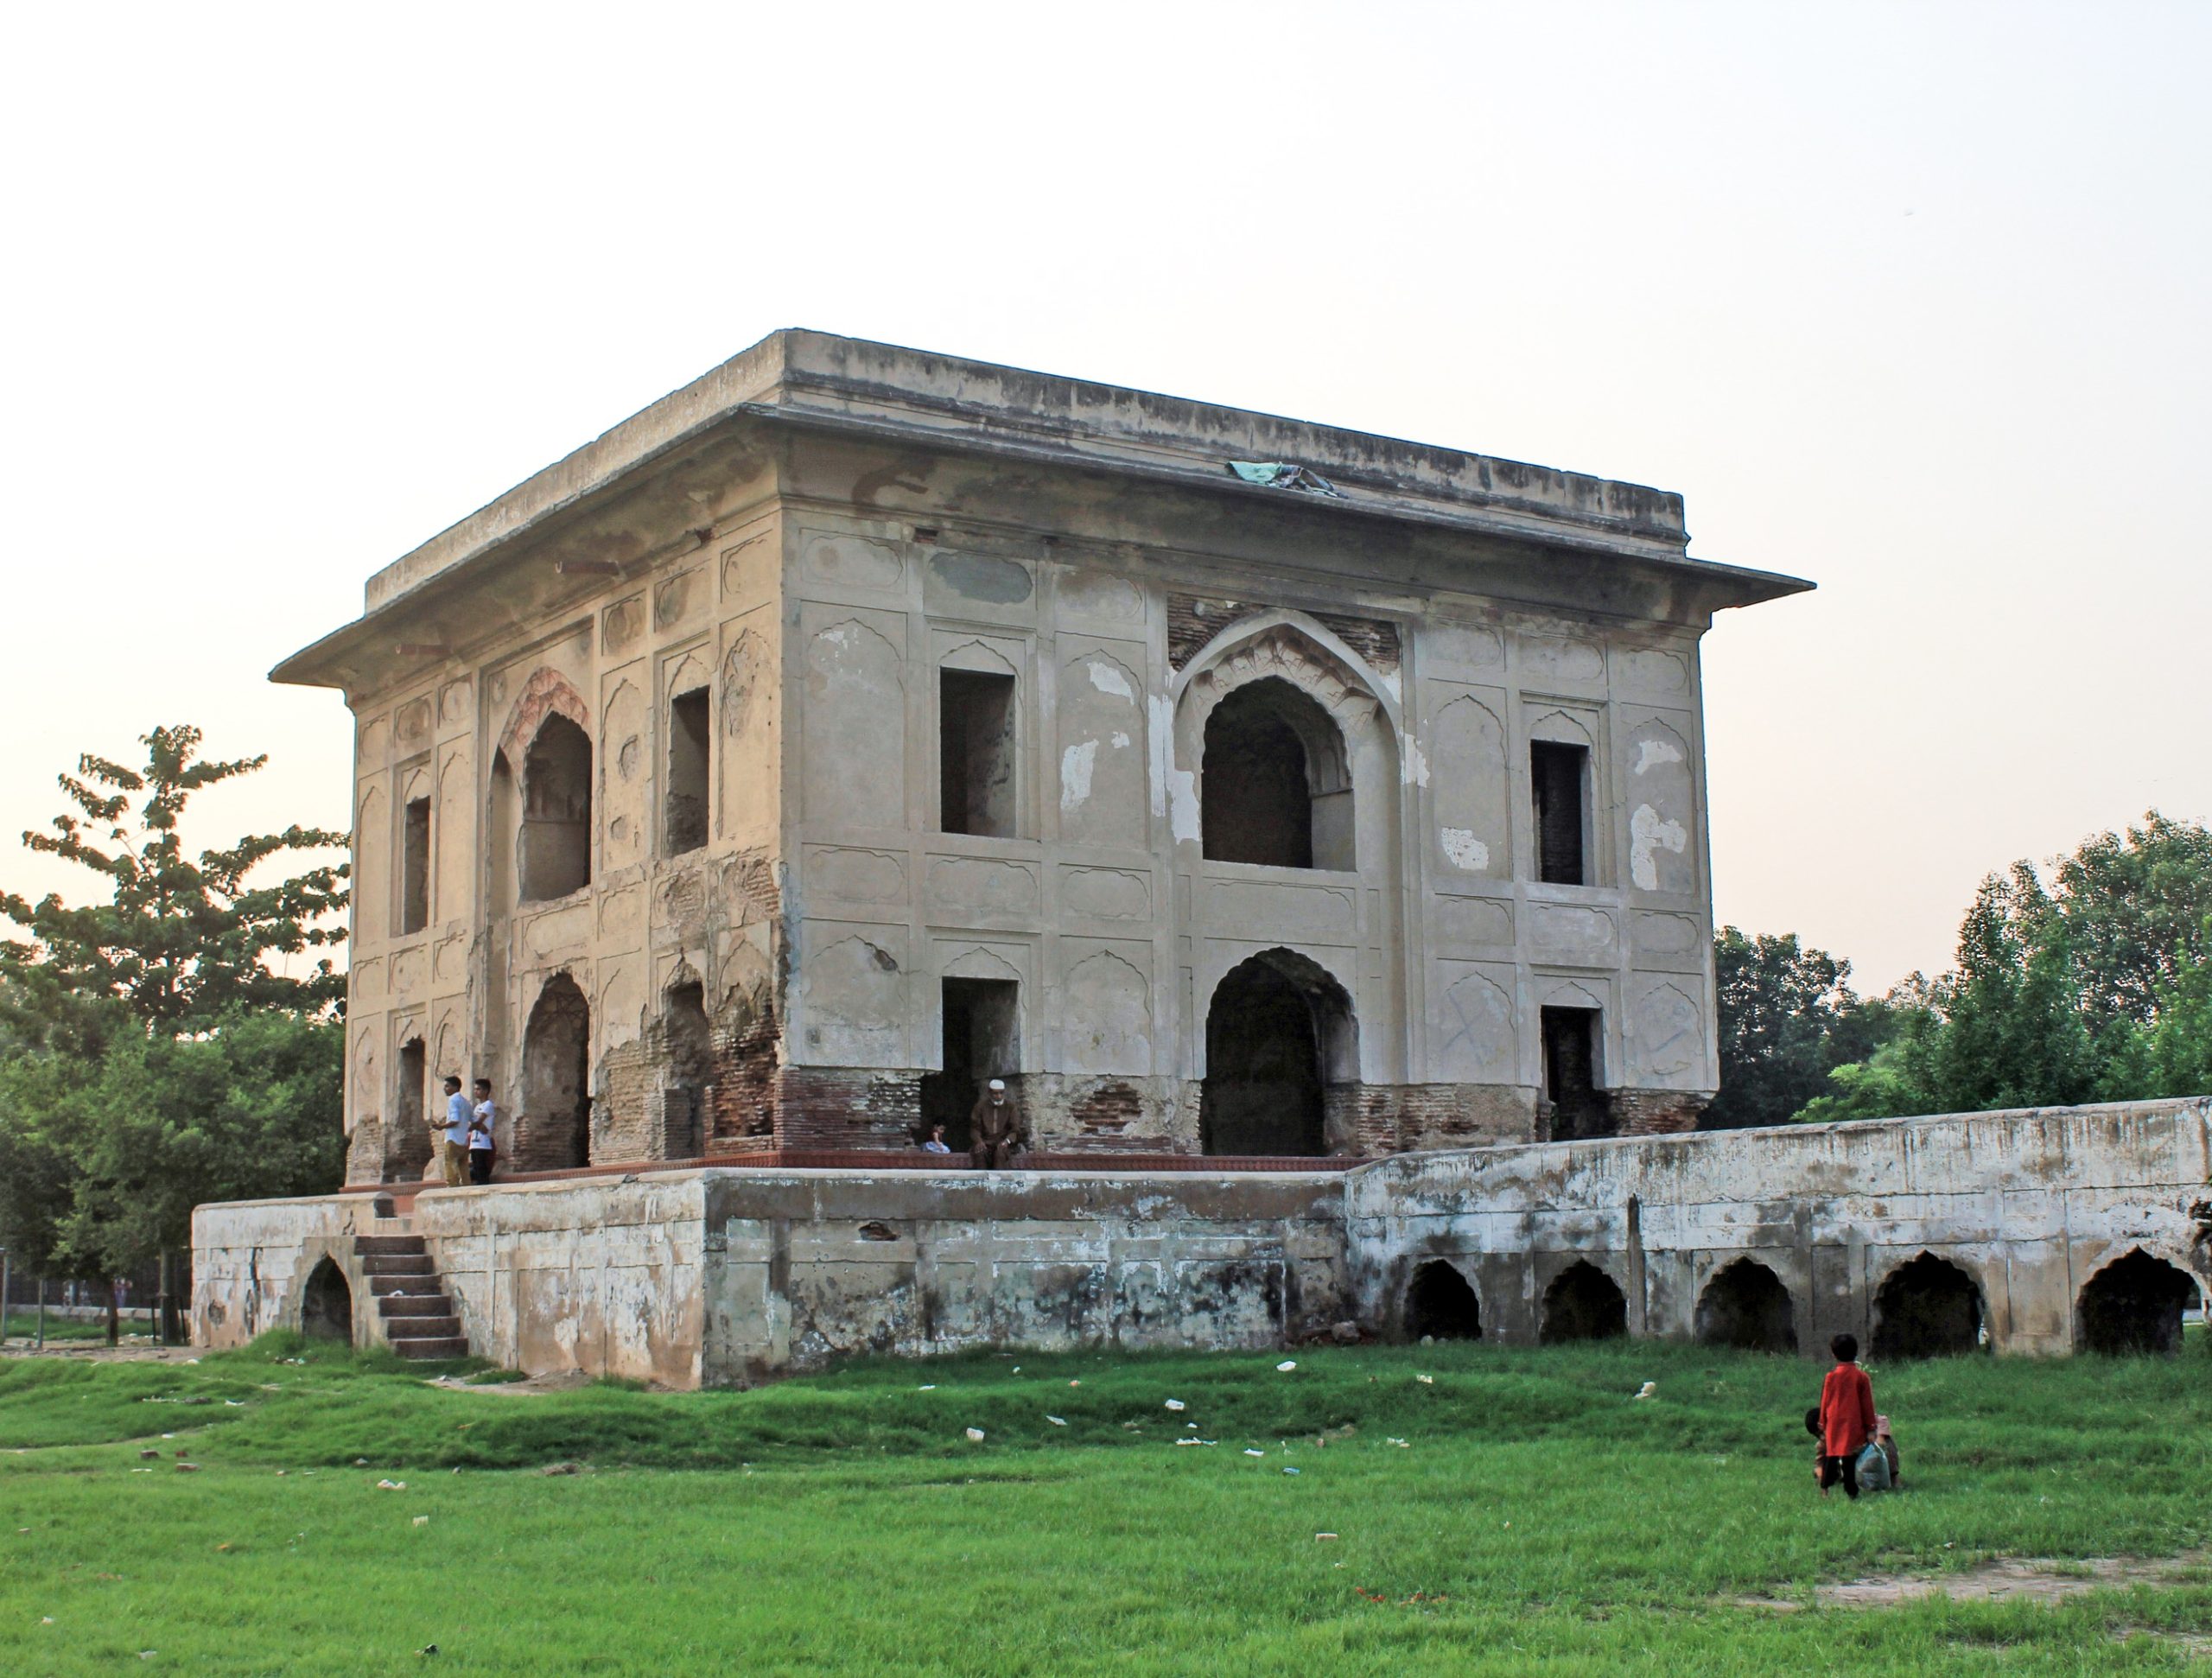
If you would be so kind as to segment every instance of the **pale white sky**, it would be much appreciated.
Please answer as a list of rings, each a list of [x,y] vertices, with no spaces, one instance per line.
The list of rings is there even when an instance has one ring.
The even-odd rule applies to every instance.
[[[3,563],[10,629],[0,669],[0,836],[49,817],[54,774],[86,747],[119,756],[154,721],[198,721],[219,753],[272,753],[259,784],[211,804],[206,838],[296,819],[344,825],[350,734],[337,696],[266,685],[270,664],[358,612],[365,575],[609,425],[776,327],[798,324],[1273,411],[1657,485],[1685,493],[1696,554],[1816,578],[1820,594],[1725,617],[1706,645],[1717,913],[1752,930],[1795,931],[1854,961],[1867,988],[1943,963],[1977,877],[2141,813],[2212,817],[2204,699],[2212,598],[2202,503],[2212,441],[2210,8],[2200,5],[1211,7],[16,6],[0,22]],[[61,880],[6,839],[0,883],[36,892]]]

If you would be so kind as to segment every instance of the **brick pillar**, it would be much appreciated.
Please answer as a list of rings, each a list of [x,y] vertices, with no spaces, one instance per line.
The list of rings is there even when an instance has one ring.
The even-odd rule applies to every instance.
[[[1617,1135],[1648,1135],[1694,1131],[1703,1110],[1712,1097],[1702,1094],[1665,1090],[1617,1090],[1609,1092],[1610,1105],[1617,1123]]]

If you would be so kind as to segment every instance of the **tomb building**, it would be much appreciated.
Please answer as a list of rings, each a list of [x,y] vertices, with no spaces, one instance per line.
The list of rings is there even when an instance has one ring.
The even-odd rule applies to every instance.
[[[1798,580],[1689,557],[1680,498],[1652,489],[1203,404],[798,330],[779,332],[549,467],[369,579],[363,615],[280,664],[275,680],[341,688],[356,718],[346,1176],[355,1185],[420,1178],[437,1079],[492,1078],[504,1176],[689,1160],[791,1166],[906,1154],[933,1118],[959,1148],[978,1084],[1001,1077],[1026,1106],[1039,1160],[1135,1166],[1170,1156],[1313,1160],[1689,1129],[1718,1083],[1699,643],[1714,613],[1806,588]]]

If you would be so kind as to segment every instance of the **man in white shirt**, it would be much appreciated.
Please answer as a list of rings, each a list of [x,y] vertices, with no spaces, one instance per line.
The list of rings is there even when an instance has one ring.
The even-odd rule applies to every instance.
[[[443,1183],[448,1186],[461,1186],[464,1183],[471,1108],[461,1090],[461,1082],[457,1075],[448,1074],[442,1081],[446,1101],[446,1116],[440,1140],[440,1161]]]
[[[497,1112],[492,1098],[493,1088],[490,1079],[480,1077],[474,1081],[474,1092],[476,1097],[470,1122],[467,1152],[468,1180],[473,1186],[490,1184],[495,1154],[494,1128]]]

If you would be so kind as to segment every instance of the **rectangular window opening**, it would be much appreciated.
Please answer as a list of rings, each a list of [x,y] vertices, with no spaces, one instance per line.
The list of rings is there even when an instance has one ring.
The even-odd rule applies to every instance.
[[[1551,884],[1583,885],[1591,883],[1586,872],[1586,838],[1588,825],[1589,751],[1586,747],[1537,740],[1531,744],[1531,780],[1540,881]]]
[[[1592,1009],[1546,1007],[1541,1010],[1541,1032],[1543,1056],[1544,1094],[1551,1108],[1550,1139],[1556,1141],[1605,1136],[1614,1133],[1608,1093],[1598,1086],[1599,1013]]]
[[[402,842],[402,898],[398,931],[402,936],[420,931],[428,925],[430,866],[430,800],[426,797],[410,800],[404,806]]]
[[[1015,836],[1015,682],[1011,675],[947,669],[939,672],[940,790],[940,830],[998,838]]]
[[[702,688],[676,696],[671,702],[664,827],[666,851],[671,856],[702,848],[708,842],[711,753],[711,740],[708,690]]]

